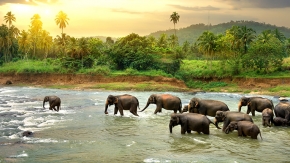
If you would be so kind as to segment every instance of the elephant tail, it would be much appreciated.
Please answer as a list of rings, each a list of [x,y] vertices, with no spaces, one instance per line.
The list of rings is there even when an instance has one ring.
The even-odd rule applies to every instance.
[[[261,137],[261,132],[259,133],[260,135],[261,140],[263,140],[262,135]]]

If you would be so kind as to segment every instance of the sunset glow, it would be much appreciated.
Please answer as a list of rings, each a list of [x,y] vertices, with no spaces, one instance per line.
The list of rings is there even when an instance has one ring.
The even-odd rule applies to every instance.
[[[285,16],[290,10],[290,2],[280,0],[276,0],[275,3],[271,0],[264,0],[263,3],[256,3],[260,0],[253,2],[248,0],[234,1],[208,0],[195,0],[197,1],[185,0],[178,1],[170,0],[146,0],[117,0],[81,0],[22,0],[12,3],[4,0],[0,2],[0,16],[3,20],[4,15],[10,11],[15,15],[16,19],[15,25],[22,29],[27,29],[30,22],[30,18],[35,14],[39,14],[43,23],[43,28],[50,32],[54,36],[59,34],[59,30],[54,21],[55,17],[59,11],[65,12],[70,19],[69,24],[64,31],[68,34],[78,37],[83,36],[94,36],[92,35],[120,37],[134,32],[142,35],[146,35],[159,30],[173,29],[173,24],[169,20],[169,15],[175,11],[180,15],[180,21],[176,24],[176,28],[183,28],[193,24],[202,23],[206,24],[208,23],[215,24],[238,20],[251,20],[259,22],[263,22],[279,26],[283,26],[290,27],[290,23]]]

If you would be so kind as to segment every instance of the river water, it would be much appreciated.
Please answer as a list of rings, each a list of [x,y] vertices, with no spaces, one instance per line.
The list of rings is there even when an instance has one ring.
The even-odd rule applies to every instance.
[[[141,110],[145,105],[150,94],[162,92],[140,92],[128,91],[124,92],[108,91],[84,91],[48,89],[29,87],[1,87],[0,92],[0,162],[28,162],[32,163],[49,162],[61,162],[65,163],[80,162],[172,162],[227,162],[231,163],[242,162],[280,162],[289,161],[290,151],[290,127],[262,127],[261,113],[257,113],[253,120],[260,128],[263,139],[253,140],[248,137],[238,137],[236,131],[226,134],[211,124],[210,129],[210,135],[197,134],[195,131],[190,134],[180,135],[180,126],[173,127],[173,134],[169,133],[169,122],[171,111],[164,110],[156,115],[153,114],[156,105],[152,104],[143,112],[139,112],[139,117],[135,117],[128,111],[124,111],[124,117],[113,115],[113,106],[109,107],[109,115],[104,114],[105,101],[108,95],[118,95],[127,93],[136,96],[139,100]],[[183,105],[188,104],[189,100],[194,97],[224,101],[229,107],[231,111],[237,111],[238,101],[243,94],[221,93],[187,93],[165,92],[181,97]],[[61,110],[57,112],[48,109],[48,102],[45,109],[42,108],[42,99],[48,95],[58,95],[62,101]],[[21,132],[30,130],[34,132],[34,137],[22,137]],[[278,98],[260,95],[273,100],[275,106],[278,102]],[[242,111],[246,112],[246,107],[242,107]],[[208,117],[213,121],[214,117]],[[222,122],[218,125],[222,128]]]

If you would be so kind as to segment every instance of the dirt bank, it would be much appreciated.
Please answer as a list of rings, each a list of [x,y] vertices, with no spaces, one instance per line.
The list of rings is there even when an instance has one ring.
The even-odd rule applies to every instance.
[[[24,85],[45,87],[49,87],[55,85],[72,85],[76,87],[74,88],[81,89],[94,88],[93,86],[102,84],[115,83],[128,83],[128,85],[134,85],[142,83],[149,83],[148,87],[155,85],[155,88],[162,87],[166,85],[176,88],[172,90],[187,91],[203,91],[201,90],[194,90],[187,88],[184,82],[173,78],[160,77],[144,76],[126,76],[108,77],[91,75],[61,74],[0,74],[0,84],[3,85],[5,84],[7,80],[11,80],[14,85]],[[266,91],[269,89],[275,87],[279,85],[290,86],[290,78],[273,79],[257,78],[226,78],[222,79],[192,79],[195,80],[201,80],[206,82],[215,81],[221,81],[225,82],[229,84],[234,84],[237,92],[242,92],[246,90],[256,90],[252,92],[258,94],[262,92],[268,94],[274,94]],[[230,91],[226,87],[224,90],[225,92]]]

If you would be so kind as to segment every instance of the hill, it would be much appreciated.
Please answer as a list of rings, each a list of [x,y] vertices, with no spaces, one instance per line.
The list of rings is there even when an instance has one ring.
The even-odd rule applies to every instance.
[[[240,21],[232,21],[215,25],[213,25],[197,24],[188,26],[188,27],[177,29],[177,35],[181,44],[187,40],[188,42],[192,43],[196,42],[197,38],[205,31],[207,30],[211,31],[215,34],[218,34],[225,33],[225,31],[235,25],[238,26],[247,26],[247,28],[251,28],[255,30],[257,35],[261,33],[262,31],[267,30],[273,30],[277,29],[284,34],[286,38],[290,38],[290,28],[284,27],[279,27],[274,25],[252,21],[246,21],[242,20]],[[170,30],[159,31],[149,34],[149,36],[151,35],[157,38],[159,38],[161,34],[165,33],[168,36],[174,34],[174,29],[168,29]]]

